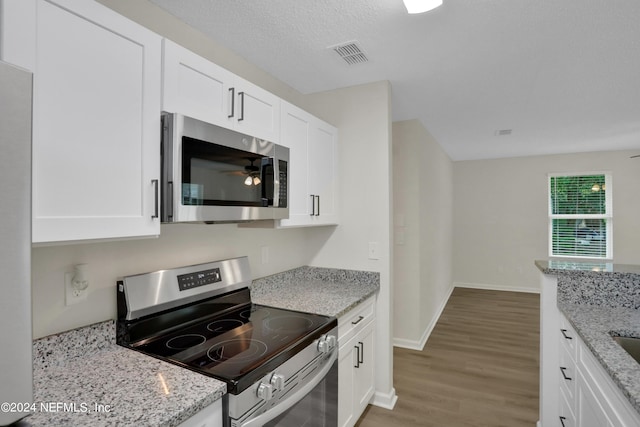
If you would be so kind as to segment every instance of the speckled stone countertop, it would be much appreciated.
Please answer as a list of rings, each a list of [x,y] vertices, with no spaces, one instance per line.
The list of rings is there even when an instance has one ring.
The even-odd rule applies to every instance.
[[[227,393],[225,383],[159,360],[115,344],[115,321],[107,321],[34,341],[33,351],[34,361],[34,394],[35,410],[24,422],[33,426],[155,426],[177,426]],[[47,407],[53,404],[53,412],[48,412],[41,408],[42,403]]]
[[[263,278],[254,280],[251,286],[251,297],[253,303],[324,315],[339,317],[359,304],[378,291],[380,283],[379,273],[360,271],[331,269],[305,266]]]
[[[34,391],[36,404],[67,404],[56,412],[35,411],[25,419],[26,425],[39,426],[155,426],[177,426],[199,411],[222,397],[227,392],[225,383],[116,345],[115,321],[107,321],[34,341]],[[379,273],[309,267],[301,267],[296,269],[254,280],[250,286],[253,303],[338,317],[350,310],[379,290]],[[109,411],[100,412],[96,410],[96,404]]]
[[[640,337],[640,266],[584,262],[570,262],[536,261],[536,265],[543,273],[558,276],[558,307],[568,319],[584,342],[638,412],[640,412],[640,365],[612,339],[612,335],[623,336]]]

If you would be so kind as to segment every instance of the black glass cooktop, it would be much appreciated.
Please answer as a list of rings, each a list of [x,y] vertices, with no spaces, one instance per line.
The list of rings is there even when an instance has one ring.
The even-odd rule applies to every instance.
[[[228,388],[231,393],[242,391],[247,385],[260,378],[338,324],[334,318],[252,304],[248,304],[222,316],[209,318],[191,326],[178,329],[147,342],[133,346],[135,349],[190,368],[197,371],[225,381],[229,384]]]

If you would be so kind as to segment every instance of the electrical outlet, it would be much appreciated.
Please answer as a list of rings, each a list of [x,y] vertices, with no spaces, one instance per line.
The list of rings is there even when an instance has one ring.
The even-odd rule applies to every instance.
[[[86,300],[88,291],[87,289],[83,290],[79,290],[74,288],[71,283],[74,276],[74,272],[66,272],[65,275],[65,305],[68,306],[73,305]]]
[[[378,243],[376,242],[369,242],[368,245],[368,258],[372,260],[379,260],[379,252]]]

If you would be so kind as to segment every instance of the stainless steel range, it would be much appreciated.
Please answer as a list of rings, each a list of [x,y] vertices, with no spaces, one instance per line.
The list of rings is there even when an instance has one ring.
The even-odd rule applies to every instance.
[[[242,257],[233,259],[126,277],[117,283],[118,313],[117,340],[119,344],[226,382],[228,393],[223,399],[224,427],[302,427],[337,427],[337,322],[335,318],[252,304],[248,287],[251,277],[248,258]]]

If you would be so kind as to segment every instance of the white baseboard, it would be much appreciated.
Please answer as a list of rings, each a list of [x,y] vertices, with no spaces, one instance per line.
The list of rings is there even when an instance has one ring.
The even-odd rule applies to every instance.
[[[470,283],[454,282],[453,286],[456,287],[465,288],[482,289],[487,290],[508,291],[512,292],[535,293],[540,293],[539,287],[533,288],[527,288],[512,286],[486,284]]]
[[[394,338],[393,345],[396,347],[404,348],[421,351],[423,350],[429,337],[441,315],[453,291],[454,287],[452,286],[446,296],[441,302],[434,316],[431,320],[429,324],[422,335],[421,339],[418,341],[399,338]]]
[[[369,404],[380,407],[384,409],[393,410],[398,398],[396,394],[395,388],[392,388],[390,392],[388,393],[375,392]]]

